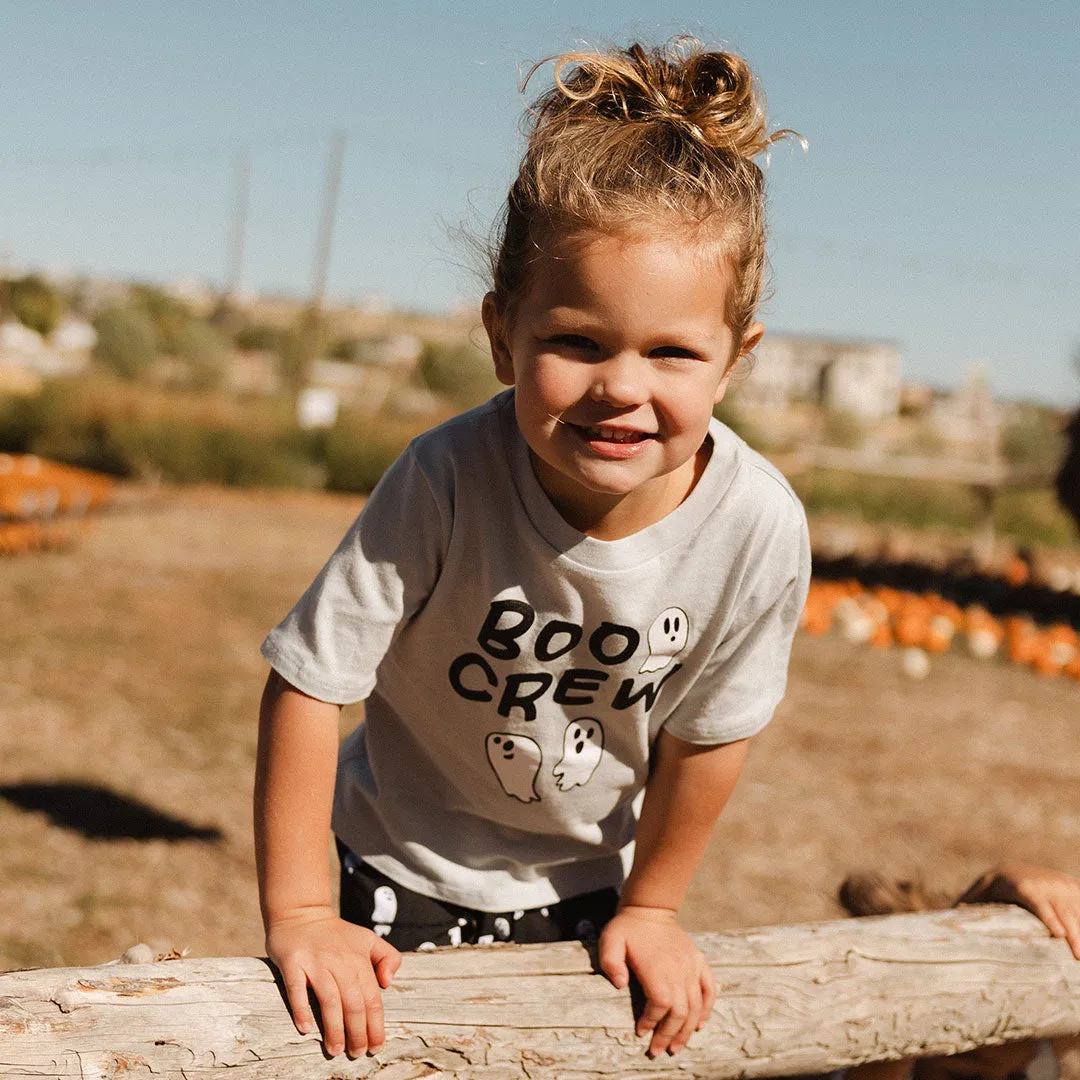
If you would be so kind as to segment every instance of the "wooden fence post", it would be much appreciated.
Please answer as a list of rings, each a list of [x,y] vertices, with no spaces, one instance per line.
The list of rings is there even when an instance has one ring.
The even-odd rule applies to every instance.
[[[0,1077],[121,1078],[304,1080],[363,1077],[397,1080],[431,1077],[519,1080],[676,1077],[721,1080],[822,1072],[863,1061],[959,1052],[978,1045],[1080,1032],[1080,966],[1064,942],[1051,939],[1039,920],[1018,908],[990,905],[938,912],[695,935],[717,977],[718,1000],[708,1025],[679,1057],[649,1060],[633,1029],[630,993],[615,990],[595,971],[589,951],[575,943],[540,946],[498,946],[408,954],[385,1000],[388,1041],[377,1057],[326,1059],[317,1038],[296,1033],[267,963],[246,957],[0,973]]]

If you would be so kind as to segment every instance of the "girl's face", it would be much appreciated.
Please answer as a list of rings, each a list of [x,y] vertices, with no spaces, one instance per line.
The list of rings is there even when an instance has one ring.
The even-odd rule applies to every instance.
[[[493,295],[485,297],[483,312],[499,380],[515,387],[516,418],[532,454],[535,474],[549,498],[571,524],[609,539],[629,534],[659,520],[681,503],[694,485],[706,460],[703,446],[714,405],[722,399],[733,363],[759,341],[764,328],[755,322],[737,344],[725,320],[730,283],[729,273],[718,261],[701,258],[685,240],[620,234],[592,234],[553,247],[534,264],[527,289],[509,320],[496,313]]]

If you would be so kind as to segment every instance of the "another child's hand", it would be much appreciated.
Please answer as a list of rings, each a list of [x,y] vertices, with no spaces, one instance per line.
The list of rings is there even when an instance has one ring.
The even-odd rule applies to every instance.
[[[1066,939],[1075,957],[1080,960],[1080,879],[1037,865],[1018,863],[1005,863],[980,876],[956,903],[1013,903],[1025,907],[1042,920],[1053,936]]]
[[[599,960],[602,971],[617,988],[628,986],[630,968],[640,981],[646,997],[645,1007],[637,1023],[637,1035],[642,1036],[652,1033],[648,1054],[654,1057],[665,1051],[673,1055],[682,1050],[693,1032],[700,1029],[711,1012],[715,998],[714,979],[702,953],[677,923],[673,911],[628,905],[620,910],[602,932],[599,943]]]
[[[384,1041],[383,1009],[380,988],[388,987],[402,960],[399,951],[368,929],[343,921],[329,907],[306,910],[268,923],[266,945],[269,957],[280,971],[294,1022],[303,1035],[317,1030],[308,997],[309,984],[317,999],[321,1013],[325,1050],[332,1057],[347,1049],[351,1057],[380,1049]]]

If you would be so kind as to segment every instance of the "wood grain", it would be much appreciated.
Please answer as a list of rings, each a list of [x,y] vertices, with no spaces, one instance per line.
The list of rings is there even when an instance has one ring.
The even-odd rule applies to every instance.
[[[594,958],[582,945],[496,946],[407,955],[385,1000],[388,1042],[376,1057],[327,1059],[317,1038],[295,1032],[267,962],[251,958],[195,959],[90,968],[44,969],[0,974],[0,1077],[157,1078],[192,1080],[229,1075],[246,1080],[375,1077],[386,1080],[438,1077],[495,1080],[583,1080],[587,1077],[735,1079],[815,1073],[870,1060],[959,1052],[978,1045],[1080,1032],[1080,962],[1033,917],[1017,908],[989,905],[939,912],[695,935],[716,974],[719,998],[708,1025],[679,1057],[650,1061],[633,1033],[631,997],[594,972]]]

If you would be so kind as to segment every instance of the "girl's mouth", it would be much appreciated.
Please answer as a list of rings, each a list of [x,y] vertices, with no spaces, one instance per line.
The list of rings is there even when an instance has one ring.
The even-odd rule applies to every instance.
[[[610,427],[605,425],[589,426],[568,424],[586,445],[592,453],[602,458],[620,460],[633,457],[640,453],[656,436],[647,432],[626,428]]]
[[[617,444],[627,444],[641,442],[652,437],[649,433],[631,429],[598,426],[594,427],[582,427],[575,425],[586,440],[606,442]]]

